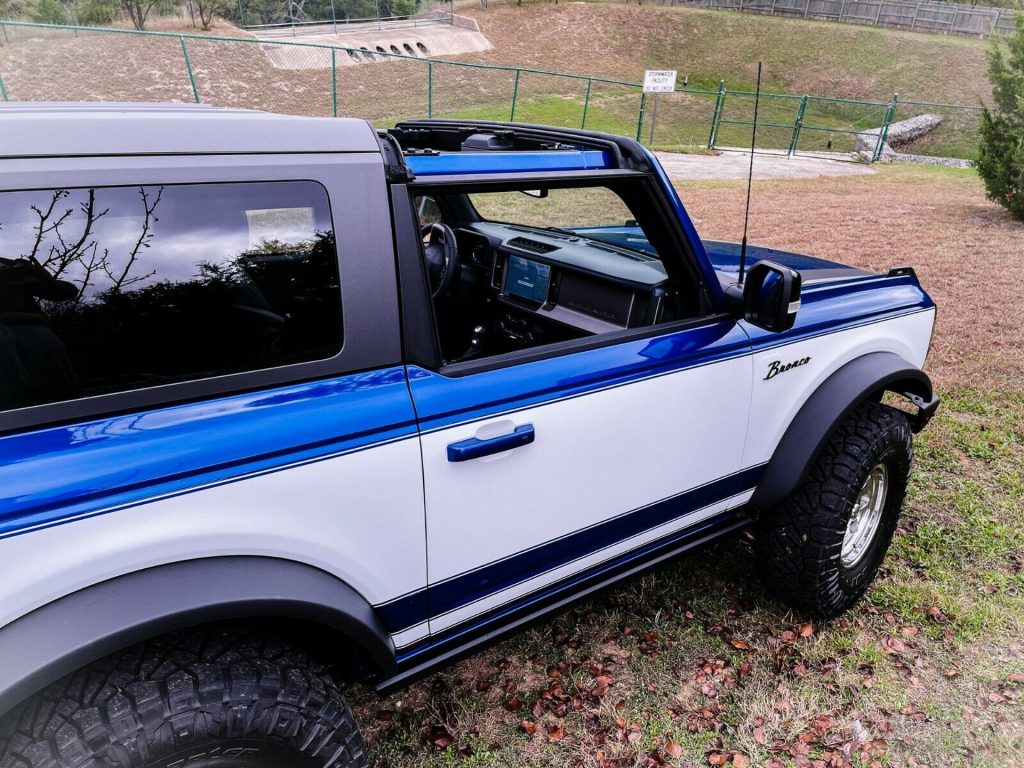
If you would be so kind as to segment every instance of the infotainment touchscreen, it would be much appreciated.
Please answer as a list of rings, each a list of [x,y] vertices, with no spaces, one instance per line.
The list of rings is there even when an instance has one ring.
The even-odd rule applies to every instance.
[[[505,283],[505,293],[538,304],[542,304],[547,300],[550,278],[551,266],[513,255],[510,256]]]

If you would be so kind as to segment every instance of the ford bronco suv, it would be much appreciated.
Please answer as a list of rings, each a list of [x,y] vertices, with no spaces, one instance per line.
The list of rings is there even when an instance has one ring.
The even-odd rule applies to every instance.
[[[939,405],[924,366],[936,310],[909,267],[877,275],[817,258],[751,247],[745,271],[738,246],[702,240],[653,154],[631,140],[597,133],[506,123],[423,120],[380,131],[359,120],[306,118],[192,106],[39,104],[2,107],[0,161],[0,768],[248,768],[367,765],[361,735],[340,690],[351,680],[391,690],[566,604],[694,546],[749,525],[766,582],[784,603],[805,616],[834,617],[859,599],[876,573],[896,526],[910,471],[912,437]]]

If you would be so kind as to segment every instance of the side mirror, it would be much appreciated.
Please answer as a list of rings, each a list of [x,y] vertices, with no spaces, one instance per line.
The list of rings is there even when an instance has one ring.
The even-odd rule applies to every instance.
[[[742,287],[742,295],[738,296],[739,286],[732,286],[733,290],[727,292],[733,300],[734,307],[742,301],[742,316],[747,322],[771,332],[783,332],[793,327],[800,304],[802,278],[799,272],[770,261],[760,261],[749,269]]]

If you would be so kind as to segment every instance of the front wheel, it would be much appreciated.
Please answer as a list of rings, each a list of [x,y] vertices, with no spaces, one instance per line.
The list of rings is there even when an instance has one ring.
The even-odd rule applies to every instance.
[[[848,609],[862,596],[877,573],[890,544],[904,500],[912,459],[912,431],[904,413],[878,403],[871,402],[860,405],[828,440],[803,485],[759,520],[756,545],[762,570],[769,586],[782,601],[801,613],[820,618],[833,618]]]
[[[0,721],[0,768],[301,768],[364,768],[368,765],[360,732],[347,705],[324,668],[295,649],[277,641],[213,631],[194,631],[165,636],[106,658],[64,678],[22,704]]]

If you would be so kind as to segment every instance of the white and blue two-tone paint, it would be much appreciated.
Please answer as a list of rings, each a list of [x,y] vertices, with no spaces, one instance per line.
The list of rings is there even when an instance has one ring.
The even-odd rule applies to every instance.
[[[5,108],[0,196],[31,189],[311,181],[326,189],[337,245],[345,344],[326,360],[0,411],[0,709],[6,710],[51,681],[105,654],[158,633],[222,619],[256,618],[314,624],[358,650],[381,689],[393,687],[476,645],[680,551],[741,527],[796,488],[822,441],[856,404],[889,391],[911,398],[921,427],[938,405],[924,367],[936,311],[911,269],[876,275],[820,259],[761,249],[748,254],[801,274],[802,289],[793,326],[776,332],[760,328],[728,294],[739,269],[736,246],[702,241],[654,156],[630,140],[568,130],[421,121],[380,136],[362,121],[297,118],[197,108],[45,106]],[[451,361],[437,347],[414,198],[465,185],[604,183],[607,178],[635,184],[659,212],[701,296],[699,308],[678,321],[605,327],[608,315],[576,338],[482,359]],[[605,241],[637,242],[636,226],[603,231]],[[495,135],[518,143],[494,148],[476,140]]]

